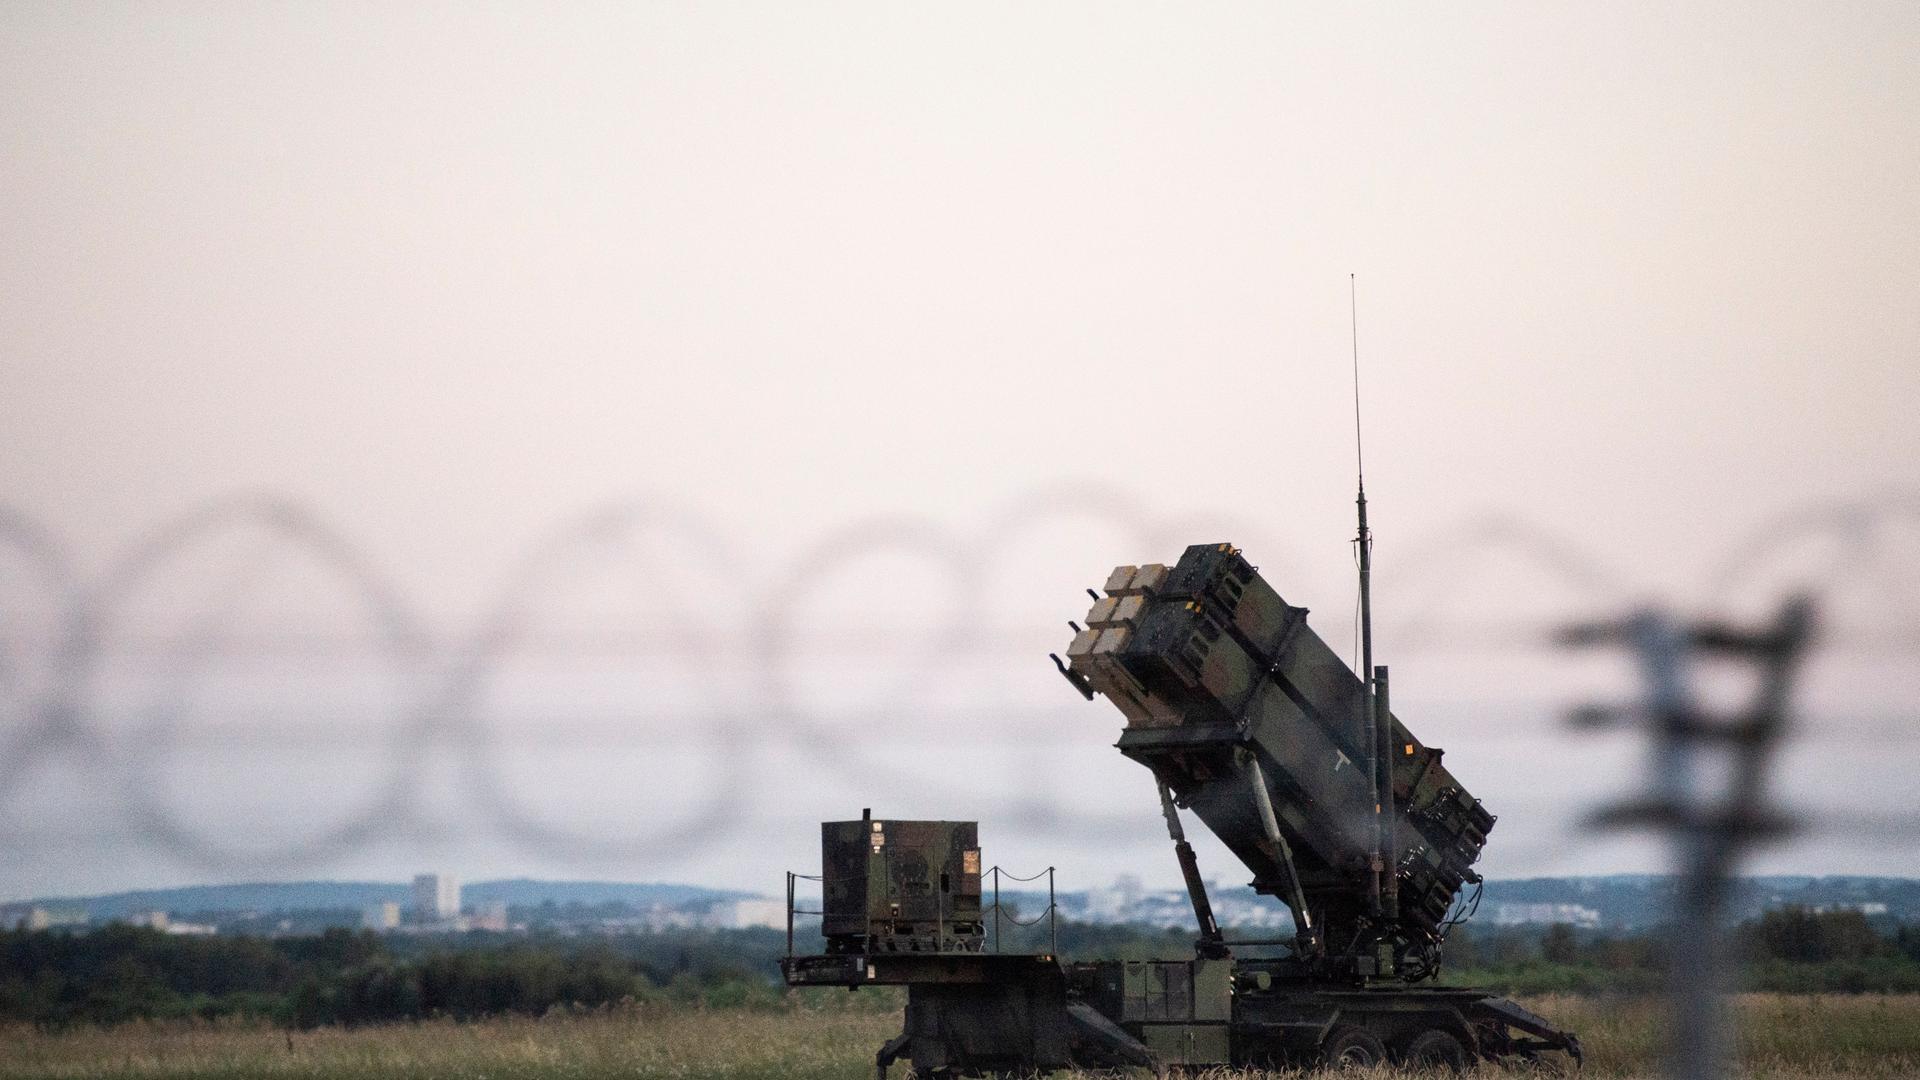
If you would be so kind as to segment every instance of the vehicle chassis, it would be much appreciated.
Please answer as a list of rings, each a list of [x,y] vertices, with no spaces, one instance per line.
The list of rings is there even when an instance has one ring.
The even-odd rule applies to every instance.
[[[920,954],[786,956],[781,965],[788,984],[799,986],[907,986],[905,1028],[876,1054],[877,1076],[904,1057],[920,1076],[1025,1075],[1066,1068],[1146,1067],[1158,1074],[1217,1066],[1268,1068],[1391,1062],[1462,1068],[1477,1060],[1534,1062],[1557,1050],[1578,1064],[1583,1054],[1577,1038],[1509,1000],[1463,987],[1355,986],[1290,975],[1291,961],[1223,958],[1186,961],[1090,961],[1064,965],[1047,954]]]

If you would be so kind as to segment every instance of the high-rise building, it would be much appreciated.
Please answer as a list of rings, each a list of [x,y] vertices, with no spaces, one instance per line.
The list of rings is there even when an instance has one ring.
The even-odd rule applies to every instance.
[[[396,929],[400,923],[400,905],[393,901],[386,901],[367,907],[363,912],[363,927],[370,930],[383,931]]]
[[[416,919],[422,922],[435,922],[451,920],[458,917],[461,907],[460,886],[458,880],[450,875],[431,873],[416,876],[413,883],[413,906]]]
[[[52,915],[44,908],[32,905],[18,904],[0,907],[0,929],[11,929],[31,931],[47,930],[53,924]]]

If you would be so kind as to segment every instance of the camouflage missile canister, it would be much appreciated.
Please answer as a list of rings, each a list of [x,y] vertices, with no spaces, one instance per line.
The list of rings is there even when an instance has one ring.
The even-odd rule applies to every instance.
[[[1308,907],[1335,950],[1356,937],[1367,914],[1367,888],[1374,822],[1365,688],[1358,677],[1306,624],[1307,609],[1289,606],[1230,544],[1190,546],[1172,568],[1157,564],[1116,567],[1068,650],[1069,671],[1115,703],[1128,720],[1118,748],[1147,766],[1255,872],[1255,888],[1285,898],[1285,869],[1248,796],[1248,776],[1264,776],[1276,819],[1289,847]],[[1494,820],[1441,765],[1441,751],[1423,746],[1396,719],[1392,721],[1394,808],[1388,856],[1399,884],[1399,933],[1433,936],[1476,861]]]
[[[980,952],[983,942],[980,853],[975,822],[867,820],[822,823],[823,927],[829,953]]]

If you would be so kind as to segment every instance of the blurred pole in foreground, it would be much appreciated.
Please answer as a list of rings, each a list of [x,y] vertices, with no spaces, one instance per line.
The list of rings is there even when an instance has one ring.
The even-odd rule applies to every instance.
[[[1583,727],[1609,726],[1631,720],[1648,726],[1650,734],[1649,789],[1641,796],[1599,811],[1591,822],[1601,828],[1654,828],[1671,834],[1679,877],[1670,934],[1672,1016],[1670,1073],[1681,1080],[1713,1080],[1723,1075],[1730,1048],[1722,1002],[1732,980],[1721,926],[1728,893],[1741,859],[1754,847],[1787,834],[1793,826],[1782,813],[1767,804],[1767,779],[1774,753],[1785,734],[1790,680],[1813,634],[1813,605],[1804,597],[1786,602],[1770,627],[1748,630],[1717,623],[1685,623],[1663,611],[1643,610],[1620,621],[1572,626],[1562,632],[1561,643],[1574,647],[1615,645],[1632,650],[1646,684],[1645,701],[1630,707],[1591,706],[1576,710],[1572,722]],[[1712,714],[1699,706],[1689,688],[1695,660],[1723,658],[1751,668],[1758,680],[1749,704],[1728,714]]]

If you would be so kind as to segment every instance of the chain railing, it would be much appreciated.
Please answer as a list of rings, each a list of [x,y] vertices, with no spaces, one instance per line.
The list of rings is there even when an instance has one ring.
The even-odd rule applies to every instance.
[[[1049,955],[1057,955],[1057,906],[1055,883],[1055,868],[1050,866],[1040,873],[1028,877],[1006,874],[997,864],[989,870],[993,880],[992,890],[993,900],[990,906],[994,919],[993,952],[1001,953],[1001,928],[1003,920],[1017,927],[1035,926],[1043,919],[1048,923]],[[1023,883],[1035,881],[1044,875],[1048,886],[1048,905],[1043,914],[1029,921],[1022,922],[1016,915],[1007,913],[1001,900],[1000,885],[1003,876],[1016,882]]]

